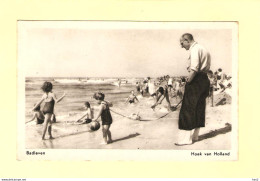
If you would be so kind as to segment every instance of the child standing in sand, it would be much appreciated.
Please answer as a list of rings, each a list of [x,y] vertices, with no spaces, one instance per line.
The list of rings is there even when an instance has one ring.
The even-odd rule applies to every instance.
[[[85,110],[86,108],[86,113],[79,119],[76,121],[79,122],[84,118],[86,117],[86,119],[82,122],[81,123],[81,124],[88,123],[92,122],[92,120],[94,116],[93,109],[91,107],[89,102],[85,102],[84,105]]]
[[[98,104],[100,104],[100,106],[98,108],[98,113],[96,118],[91,121],[97,121],[100,116],[101,116],[102,126],[103,138],[103,142],[100,144],[105,145],[111,143],[112,143],[112,138],[111,131],[109,130],[112,123],[112,118],[109,107],[111,107],[113,106],[112,103],[109,102],[104,100],[105,96],[104,94],[99,92],[94,94],[93,98],[97,100]]]
[[[136,99],[139,103],[139,101],[134,93],[133,89],[131,92],[131,93],[127,99],[125,103],[129,102],[131,104],[135,102]]]
[[[57,99],[55,94],[52,91],[53,86],[51,82],[44,82],[44,83],[41,88],[42,89],[44,93],[41,99],[35,106],[33,109],[33,110],[37,107],[41,105],[42,101],[43,102],[45,103],[43,108],[42,111],[44,115],[44,125],[42,137],[42,140],[44,140],[47,129],[48,127],[49,138],[52,139],[53,139],[52,134],[52,124],[51,119],[53,115],[54,109],[54,104],[59,102],[65,97],[65,93],[58,99]]]
[[[141,92],[141,86],[139,81],[137,82],[136,83],[136,90],[137,92]]]

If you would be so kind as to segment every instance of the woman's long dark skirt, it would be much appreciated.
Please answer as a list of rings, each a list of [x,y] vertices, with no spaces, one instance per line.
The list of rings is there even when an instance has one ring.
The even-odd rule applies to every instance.
[[[206,99],[209,94],[210,82],[208,78],[206,73],[197,73],[192,81],[192,82],[186,84],[185,86],[185,90],[183,98],[183,100],[181,108],[179,115],[179,129],[184,130],[190,130],[201,127],[205,127],[205,115],[206,103]]]

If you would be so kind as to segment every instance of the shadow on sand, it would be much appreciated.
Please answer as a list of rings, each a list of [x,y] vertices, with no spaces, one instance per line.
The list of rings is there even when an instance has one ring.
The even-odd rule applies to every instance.
[[[140,135],[139,133],[134,133],[136,134],[131,134],[125,137],[113,140],[113,143],[116,142],[128,139],[136,137]]]
[[[93,132],[95,131],[88,130],[86,131],[77,132],[65,135],[61,135],[54,138],[55,139],[63,138],[76,135],[82,134],[88,132]]]
[[[227,133],[231,131],[232,129],[232,125],[228,123],[224,124],[227,125],[223,128],[218,129],[214,131],[212,131],[210,132],[199,136],[199,137],[198,141],[195,142],[201,141],[209,138],[210,138],[214,137],[218,135]]]

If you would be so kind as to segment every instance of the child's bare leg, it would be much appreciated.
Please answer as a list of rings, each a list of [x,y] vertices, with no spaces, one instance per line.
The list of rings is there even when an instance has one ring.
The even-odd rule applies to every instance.
[[[45,135],[47,130],[48,124],[50,122],[51,116],[52,114],[47,113],[45,116],[44,125],[42,137],[42,141],[43,140],[45,139]]]
[[[159,101],[162,95],[161,93],[157,94],[156,95],[156,103]]]
[[[107,125],[102,125],[103,138],[103,142],[100,144],[107,144],[107,127],[106,129]]]
[[[53,139],[52,132],[52,127],[51,120],[48,126],[48,129],[49,139]]]
[[[113,142],[112,137],[112,135],[109,129],[110,129],[110,125],[106,125],[104,126],[108,126],[107,133],[108,143],[112,143]]]

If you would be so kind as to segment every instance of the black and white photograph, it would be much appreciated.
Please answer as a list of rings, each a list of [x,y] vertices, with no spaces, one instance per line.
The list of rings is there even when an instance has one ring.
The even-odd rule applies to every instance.
[[[22,160],[33,159],[46,160],[67,159],[74,160],[153,160],[236,160],[238,156],[238,53],[238,22],[154,22],[120,21],[17,21],[17,86],[18,90],[17,119],[17,159]],[[208,152],[212,157],[199,156]],[[32,154],[37,155],[32,158]]]

